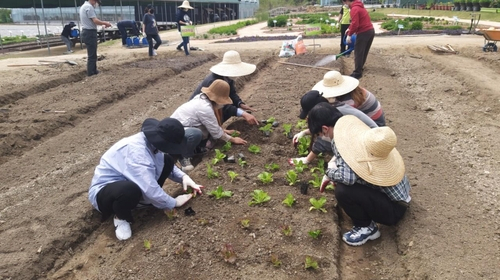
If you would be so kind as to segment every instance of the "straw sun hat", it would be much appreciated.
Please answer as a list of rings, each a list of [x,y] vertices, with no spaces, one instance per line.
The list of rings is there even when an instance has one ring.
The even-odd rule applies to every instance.
[[[202,87],[201,91],[206,94],[209,99],[217,104],[222,105],[231,104],[233,103],[231,99],[229,97],[230,89],[229,85],[226,81],[218,79],[217,78],[208,88],[206,87]]]
[[[325,74],[323,79],[315,85],[312,89],[323,93],[323,97],[328,98],[339,96],[346,94],[350,92],[356,88],[359,84],[359,80],[349,76],[341,75],[341,73],[337,71],[330,71]]]
[[[252,64],[242,62],[240,55],[237,51],[231,50],[224,54],[222,62],[219,63],[210,68],[211,72],[221,76],[228,77],[238,77],[248,75],[254,72],[257,66]]]
[[[178,6],[178,8],[194,9],[195,8],[191,7],[189,1],[185,0],[187,1],[183,1],[182,5]]]
[[[352,170],[365,181],[374,185],[384,187],[394,186],[402,180],[405,174],[405,168],[403,160],[396,148],[397,138],[394,132],[391,128],[387,127],[370,128],[355,116],[351,115],[347,115],[340,118],[337,122],[334,128],[334,141],[339,153]]]

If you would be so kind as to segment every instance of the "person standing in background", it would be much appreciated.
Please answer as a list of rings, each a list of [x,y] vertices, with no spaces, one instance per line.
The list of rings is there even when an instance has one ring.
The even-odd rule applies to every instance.
[[[149,10],[147,7],[147,12],[144,16],[143,21],[143,34],[146,34],[148,43],[149,51],[149,56],[156,56],[157,54],[156,50],[158,49],[162,42],[159,36],[156,22],[154,14],[154,9],[149,5],[148,4]],[[155,43],[154,47],[153,45],[153,38],[155,42]]]
[[[193,9],[190,5],[189,1],[186,0],[179,6],[176,15],[176,20],[179,33],[181,32],[181,26],[189,25],[193,25],[188,14],[188,10]],[[187,36],[182,36],[181,34],[182,38],[182,43],[181,43],[177,46],[177,50],[181,51],[183,46],[186,56],[189,55],[189,50],[188,46],[189,42],[189,37]]]
[[[349,29],[346,31],[347,35],[346,41],[349,45],[351,42],[351,35],[357,34],[354,48],[355,56],[355,65],[354,70],[350,76],[360,80],[363,74],[363,68],[365,63],[375,35],[374,28],[369,15],[363,4],[360,0],[345,0],[344,3],[347,4],[350,9],[350,13],[351,21]]]
[[[97,29],[97,25],[102,25],[106,27],[110,27],[112,25],[108,22],[99,20],[95,12],[95,7],[101,4],[101,0],[88,0],[81,6],[79,14],[82,25],[82,31],[81,35],[82,41],[86,45],[88,58],[87,59],[87,75],[90,76],[98,74],[99,72],[97,69],[97,48],[98,42]]]
[[[68,23],[70,24],[65,25],[61,34],[61,38],[62,40],[65,44],[67,48],[67,51],[63,53],[66,54],[73,53],[72,48],[71,50],[72,44],[72,43],[69,38],[70,37],[72,28],[76,26],[77,25],[73,22]]]
[[[347,5],[345,0],[343,0],[343,5],[341,8],[338,21],[340,25],[341,36],[340,49],[340,53],[342,53],[346,51],[345,37],[346,31],[348,29],[349,29],[351,17],[350,19],[350,13],[348,5]]]

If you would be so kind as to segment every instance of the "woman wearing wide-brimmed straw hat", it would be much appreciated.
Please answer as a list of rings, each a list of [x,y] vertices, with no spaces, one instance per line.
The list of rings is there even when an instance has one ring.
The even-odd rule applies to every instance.
[[[229,94],[230,88],[228,83],[223,80],[217,79],[210,86],[201,88],[201,93],[175,110],[171,117],[179,120],[185,128],[186,132],[186,141],[180,144],[178,150],[181,156],[180,161],[183,171],[191,171],[194,167],[191,162],[191,158],[196,154],[202,154],[207,151],[205,147],[207,141],[210,137],[215,140],[220,139],[236,144],[246,144],[247,142],[239,137],[235,137],[229,136],[235,131],[225,130],[221,127],[222,123],[222,117],[220,109],[225,105],[232,103]]]
[[[235,83],[231,78],[245,76],[253,73],[256,69],[256,65],[248,63],[242,62],[240,55],[237,51],[232,50],[225,52],[222,62],[219,63],[210,68],[211,73],[205,77],[205,79],[200,83],[191,96],[190,99],[194,98],[196,95],[200,94],[202,87],[208,87],[214,80],[221,79],[228,83],[230,87],[230,96],[232,103],[225,106],[222,111],[222,122],[224,122],[233,116],[242,117],[250,124],[258,125],[259,121],[251,114],[246,111],[254,111],[254,109],[244,103],[236,92]]]
[[[185,0],[187,1],[183,1],[182,5],[178,6],[178,9],[176,13],[176,21],[179,33],[181,32],[181,26],[189,25],[193,25],[188,14],[188,11],[193,9],[195,8],[191,7],[189,1]],[[183,46],[186,57],[188,54],[189,56],[189,46],[188,48],[189,41],[189,37],[187,36],[181,36],[182,38],[182,42],[177,46],[177,50],[181,51]]]
[[[144,121],[140,132],[119,141],[103,154],[99,164],[95,169],[88,195],[89,200],[94,208],[101,212],[103,221],[114,215],[115,235],[120,240],[125,240],[130,238],[132,234],[130,223],[134,222],[131,211],[135,208],[146,206],[153,206],[160,209],[169,210],[183,205],[192,198],[192,194],[180,195],[174,198],[165,193],[162,187],[167,178],[182,184],[185,192],[189,186],[196,192],[201,194],[203,186],[197,184],[187,175],[176,167],[173,158],[168,154],[175,151],[175,145],[182,142],[185,134],[184,128],[178,120],[170,118],[159,120],[149,118]]]
[[[343,239],[348,245],[359,246],[380,236],[377,224],[394,225],[401,220],[407,210],[410,200],[410,185],[405,172],[405,167],[402,157],[396,149],[397,138],[393,130],[388,127],[371,128],[355,117],[350,115],[341,117],[333,113],[334,107],[326,106],[322,103],[315,106],[310,112],[308,118],[308,125],[311,132],[331,141],[334,155],[328,166],[326,177],[320,188],[321,193],[330,180],[335,183],[335,195],[338,203],[352,220],[353,228],[343,235]]]

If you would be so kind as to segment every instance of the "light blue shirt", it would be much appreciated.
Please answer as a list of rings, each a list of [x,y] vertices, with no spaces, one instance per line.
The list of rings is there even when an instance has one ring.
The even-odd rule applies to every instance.
[[[131,181],[135,183],[140,187],[143,196],[140,203],[151,204],[160,209],[173,209],[176,203],[175,199],[168,195],[157,182],[162,172],[164,165],[164,154],[161,152],[154,153],[155,149],[147,140],[143,132],[138,133],[119,141],[115,144],[101,157],[99,165],[96,167],[89,191],[89,199],[94,208],[99,211],[96,198],[99,191],[108,184],[119,181]],[[174,181],[180,183],[185,173],[175,166],[169,178]]]

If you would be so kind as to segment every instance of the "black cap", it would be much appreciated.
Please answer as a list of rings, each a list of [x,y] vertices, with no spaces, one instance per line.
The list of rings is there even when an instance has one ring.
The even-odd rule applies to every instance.
[[[180,144],[184,138],[185,132],[183,125],[176,119],[172,118],[166,118],[160,121],[152,118],[148,118],[143,122],[141,130],[145,135],[148,142],[152,144],[156,148],[161,151],[165,153],[169,153],[176,152],[173,148],[169,143],[173,143]]]
[[[328,100],[319,93],[320,92],[316,90],[312,90],[308,92],[302,97],[300,102],[301,106],[301,111],[299,117],[301,119],[305,119],[307,116],[310,110],[317,104],[323,102],[327,102],[328,104]]]

